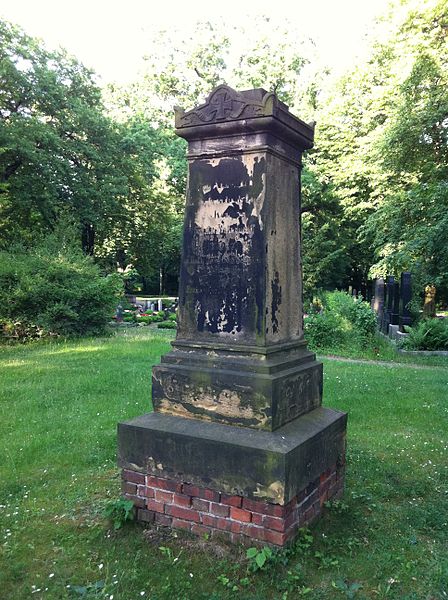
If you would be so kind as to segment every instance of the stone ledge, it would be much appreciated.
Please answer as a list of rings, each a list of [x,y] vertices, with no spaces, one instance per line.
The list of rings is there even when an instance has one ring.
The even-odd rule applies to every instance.
[[[320,407],[273,432],[259,431],[154,413],[144,415],[118,425],[119,451],[119,465],[125,469],[177,481],[188,481],[197,486],[257,500],[261,499],[282,505],[286,504],[305,486],[338,461],[343,465],[345,458],[345,433],[347,414],[338,411]]]
[[[448,357],[448,351],[438,350],[440,351],[433,351],[421,350],[419,351],[409,350],[397,349],[398,353],[405,355],[414,356],[441,356]]]

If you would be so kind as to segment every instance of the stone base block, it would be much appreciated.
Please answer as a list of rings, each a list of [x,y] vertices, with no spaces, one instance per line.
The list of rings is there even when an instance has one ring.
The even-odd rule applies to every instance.
[[[301,490],[285,505],[274,504],[237,495],[232,495],[174,480],[144,474],[139,471],[125,469],[122,473],[124,497],[133,501],[137,511],[137,519],[142,522],[182,529],[198,535],[221,536],[229,537],[233,542],[254,543],[258,542],[278,546],[283,546],[294,537],[299,528],[308,525],[320,515],[324,502],[342,495],[344,480],[344,466],[334,464]]]
[[[344,464],[345,446],[346,414],[335,410],[320,407],[273,432],[269,432],[219,424],[155,413],[146,414],[118,425],[119,464],[122,468],[148,475],[191,484],[223,493],[284,505],[288,504],[302,490],[334,464]]]

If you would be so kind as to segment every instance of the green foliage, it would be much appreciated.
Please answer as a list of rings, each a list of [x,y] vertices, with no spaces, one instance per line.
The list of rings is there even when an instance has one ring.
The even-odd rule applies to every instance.
[[[342,208],[327,175],[322,170],[319,165],[320,155],[312,150],[305,158],[304,168],[302,172],[302,202],[301,215],[302,237],[303,291],[305,299],[311,299],[317,289],[333,289],[350,283],[350,268],[349,245],[345,230],[341,225],[343,214]]]
[[[376,314],[371,310],[370,305],[359,297],[354,297],[345,292],[334,291],[336,292],[326,293],[324,297],[324,306],[326,305],[329,310],[347,319],[352,326],[359,332],[361,336],[369,336],[374,334],[376,329]]]
[[[426,350],[430,351],[441,350],[448,350],[448,318],[441,319],[435,318],[433,319],[423,319],[415,327],[406,327],[405,330],[409,335],[402,341],[402,347],[409,350]]]
[[[341,316],[333,313],[324,309],[321,313],[310,314],[304,319],[305,329],[305,337],[312,348],[316,348],[335,347],[344,341],[344,321]]]
[[[85,255],[79,250],[69,246],[59,245],[57,236],[51,236],[30,251],[0,252],[0,320],[3,325],[3,335],[17,337],[29,334],[30,328],[46,334],[71,335],[97,335],[105,332],[107,324],[111,319],[123,290],[121,278],[117,275],[103,276],[91,258]],[[10,328],[15,323],[21,323],[26,329],[25,333]]]
[[[157,324],[157,328],[160,329],[175,329],[178,327],[177,326],[176,322],[171,320],[166,320],[168,321],[164,321]]]
[[[312,348],[319,349],[330,348],[335,349],[339,346],[348,345],[361,346],[371,344],[376,328],[376,318],[368,303],[359,298],[354,297],[345,292],[324,292],[319,301],[314,301],[311,306],[310,314],[304,320],[306,338]]]
[[[265,566],[266,562],[272,558],[273,552],[271,548],[267,546],[260,549],[255,547],[248,548],[246,552],[246,558],[249,559],[250,570],[255,571],[261,569]]]
[[[163,317],[158,314],[153,314],[155,315],[141,316],[134,316],[134,322],[140,323],[144,323],[148,324],[153,323],[157,323],[162,322],[164,317]]]
[[[358,591],[362,589],[362,584],[355,582],[350,583],[340,578],[335,581],[331,583],[336,590],[343,592],[347,599],[354,599],[356,596]]]
[[[120,529],[127,521],[133,520],[134,516],[134,506],[132,501],[121,498],[117,500],[109,502],[104,511],[105,516],[113,522],[114,528],[116,530]]]
[[[178,271],[180,209],[186,173],[183,141],[175,142],[173,133],[158,129],[154,123],[138,114],[127,114],[125,119],[111,119],[105,112],[100,88],[96,85],[93,73],[64,51],[47,51],[40,41],[28,36],[18,28],[0,20],[0,77],[2,84],[0,101],[0,249],[7,250],[18,238],[28,245],[52,231],[59,222],[68,216],[77,226],[78,244],[107,271],[113,271],[118,266],[129,273],[129,287],[138,277],[155,278],[157,290],[159,270],[169,274],[175,286]],[[69,319],[70,315],[62,305],[55,318]]]
[[[67,586],[69,593],[71,597],[82,598],[93,598],[104,597],[105,580],[100,580],[91,584],[83,585],[71,585]]]
[[[127,194],[127,181],[122,172],[123,156],[118,147],[119,139],[117,127],[102,114],[100,89],[94,82],[92,73],[64,51],[49,52],[37,41],[18,29],[0,20],[0,77],[2,81],[2,92],[0,96],[0,215],[0,246],[4,249],[18,238],[34,240],[37,234],[48,233],[66,212],[77,221],[79,228],[79,238],[87,252],[92,253],[96,238],[104,236],[104,227],[114,213],[119,212],[120,198]]]

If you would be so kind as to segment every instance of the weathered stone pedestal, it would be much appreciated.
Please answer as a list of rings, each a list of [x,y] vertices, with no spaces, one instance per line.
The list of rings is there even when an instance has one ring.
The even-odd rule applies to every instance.
[[[313,145],[313,129],[298,119],[275,96],[260,89],[238,93],[223,85],[212,92],[205,104],[189,112],[176,111],[177,134],[189,141],[189,173],[179,294],[178,333],[172,349],[153,370],[152,398],[155,411],[119,425],[119,463],[123,468],[124,494],[135,502],[140,520],[186,529],[195,533],[215,532],[282,545],[319,514],[324,501],[342,492],[345,457],[346,414],[322,407],[322,366],[304,343],[301,292],[300,225],[300,153]]]

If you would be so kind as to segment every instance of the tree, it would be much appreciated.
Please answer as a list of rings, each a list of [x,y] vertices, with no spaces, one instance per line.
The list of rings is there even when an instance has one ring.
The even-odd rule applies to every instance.
[[[448,300],[448,67],[448,47],[446,41],[448,22],[448,2],[427,3],[426,10],[413,10],[399,29],[390,51],[407,56],[407,68],[398,82],[394,104],[390,108],[383,136],[378,145],[378,151],[383,169],[389,171],[389,189],[384,201],[367,222],[365,231],[374,241],[377,260],[373,267],[373,273],[413,271],[419,288],[435,285],[438,290],[440,299]]]
[[[19,29],[0,21],[0,75],[2,82],[0,97],[0,237],[2,247],[6,247],[17,238],[32,239],[38,234],[51,231],[62,214],[76,215],[85,252],[92,253],[98,235],[101,239],[104,220],[119,209],[121,197],[127,194],[127,181],[120,168],[119,136],[112,123],[103,114],[101,108],[101,92],[94,82],[92,73],[63,51],[51,52],[45,50],[37,40],[29,37]]]
[[[446,295],[446,255],[445,251],[447,194],[447,116],[448,112],[446,35],[448,7],[446,0],[431,0],[417,7],[410,2],[394,5],[384,21],[389,27],[377,30],[369,59],[342,78],[321,104],[317,118],[320,129],[318,140],[319,161],[330,182],[343,210],[341,225],[347,234],[353,282],[358,285],[357,278],[366,279],[368,275],[398,274],[402,270],[412,270],[419,286],[436,283]]]
[[[174,145],[173,137],[137,113],[120,120],[107,116],[103,104],[101,91],[95,82],[93,73],[63,51],[50,52],[19,29],[0,21],[0,75],[3,84],[0,95],[0,248],[6,249],[18,239],[31,244],[50,233],[62,219],[68,218],[78,224],[80,244],[85,253],[92,255],[106,269],[123,271],[137,264],[146,277],[158,268],[158,258],[162,245],[161,236],[178,212],[178,188],[182,186],[184,165],[179,167],[180,145]],[[166,170],[173,172],[171,188],[164,180]]]

